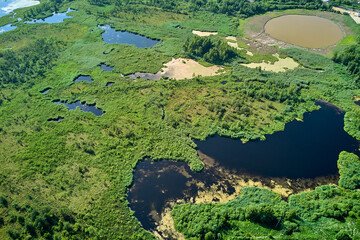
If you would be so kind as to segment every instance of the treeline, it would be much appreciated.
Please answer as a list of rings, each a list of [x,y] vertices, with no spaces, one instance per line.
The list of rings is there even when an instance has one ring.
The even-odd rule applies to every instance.
[[[205,10],[213,12],[243,17],[249,17],[255,15],[264,13],[268,11],[280,10],[300,8],[307,9],[315,9],[326,10],[327,6],[320,0],[296,0],[292,1],[272,0],[259,0],[251,2],[247,0],[224,0],[220,1],[208,0],[192,0],[191,9],[198,10]]]
[[[329,5],[331,6],[344,7],[354,9],[360,9],[360,7],[358,1],[359,0],[330,0]]]
[[[347,69],[355,78],[356,83],[359,84],[360,82],[360,46],[358,43],[357,45],[353,45],[348,47],[343,51],[339,52],[335,52],[333,58],[332,58],[336,63],[340,63],[348,67],[347,68]]]
[[[29,19],[33,19],[38,18],[39,14],[41,16],[47,12],[58,12],[58,11],[62,4],[66,3],[67,2],[71,2],[74,0],[49,0],[48,2],[42,3],[33,7],[29,8],[30,9],[25,12],[24,13],[24,19],[28,20]]]
[[[228,45],[225,41],[221,40],[214,40],[210,37],[202,37],[196,36],[191,40],[187,39],[184,44],[183,47],[185,54],[189,57],[195,58],[197,57],[202,58],[206,61],[215,64],[222,64],[229,61],[234,58],[239,56],[236,50]]]
[[[212,203],[194,205],[190,204],[176,205],[172,211],[175,222],[175,226],[177,230],[185,234],[186,238],[203,239],[226,239],[230,236],[239,239],[244,239],[251,236],[251,228],[256,228],[257,223],[265,228],[281,231],[285,233],[290,234],[294,231],[298,230],[297,217],[296,210],[289,208],[281,199],[279,195],[268,190],[259,188],[243,188],[242,195],[234,200],[224,204],[210,204]],[[253,223],[245,225],[250,229],[241,229],[240,222],[248,222]]]
[[[12,83],[13,84],[18,84],[26,82],[31,79],[38,77],[43,77],[45,72],[52,67],[52,62],[57,58],[59,49],[64,45],[60,42],[58,42],[51,40],[47,40],[41,39],[21,49],[15,51],[13,50],[7,50],[0,52],[0,57],[2,60],[0,63],[0,87],[2,87],[6,84]]]
[[[287,234],[290,239],[316,239],[321,232],[322,238],[351,239],[360,239],[360,234],[356,228],[360,221],[360,192],[356,190],[359,186],[360,172],[360,162],[358,156],[345,152],[341,152],[338,162],[341,176],[340,186],[321,186],[312,191],[291,195],[288,202],[282,201],[279,195],[269,190],[254,187],[243,189],[241,195],[234,200],[224,204],[185,204],[175,206],[172,212],[177,230],[185,234],[186,238],[197,239],[247,239],[265,236],[269,239],[278,238],[285,239]],[[326,227],[331,225],[336,227],[332,228]]]
[[[345,188],[352,189],[356,189],[360,188],[360,164],[359,157],[356,155],[351,153],[345,152],[341,152],[339,157],[338,164],[339,172],[341,177],[340,178],[339,185],[340,185]]]
[[[209,11],[215,13],[219,13],[241,17],[246,18],[255,15],[264,13],[268,11],[291,9],[301,8],[304,9],[328,10],[329,6],[325,4],[320,0],[295,0],[291,1],[275,0],[258,0],[251,2],[247,0],[175,0],[107,0],[103,1],[99,0],[88,0],[92,4],[101,6],[109,4],[113,4],[117,6],[131,4],[141,4],[158,7],[168,11],[183,12]]]
[[[87,239],[96,237],[97,233],[92,226],[87,226],[80,221],[76,221],[76,215],[69,208],[52,208],[48,206],[37,207],[33,203],[32,197],[28,194],[28,203],[20,205],[20,204],[4,195],[0,194],[0,209],[3,214],[0,218],[0,227],[11,224],[16,227],[9,227],[6,231],[10,238],[11,239],[49,239],[56,240],[72,238],[73,239]]]

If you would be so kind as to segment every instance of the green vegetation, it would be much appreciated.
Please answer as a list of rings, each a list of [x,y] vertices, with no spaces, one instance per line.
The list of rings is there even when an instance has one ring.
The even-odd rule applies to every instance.
[[[358,43],[357,45],[353,45],[348,47],[344,50],[340,52],[335,52],[333,58],[335,62],[344,64],[346,66],[348,71],[355,76],[355,80],[358,84],[360,80],[360,46]]]
[[[305,1],[299,0],[289,1],[291,2],[276,0],[263,0],[250,2],[245,0],[235,0],[219,1],[207,0],[187,1],[183,0],[177,1],[152,1],[136,0],[131,2],[131,4],[144,4],[150,6],[158,7],[168,11],[181,12],[205,11],[243,17],[247,17],[263,13],[269,11],[291,9],[301,8],[310,9],[318,9],[327,10],[329,7],[320,0],[309,0]],[[129,1],[115,0],[102,1],[100,0],[91,0],[90,3],[96,5],[102,6],[106,4],[113,4],[117,6],[123,6],[129,4]]]
[[[243,141],[265,139],[265,135],[284,129],[285,123],[302,117],[305,112],[317,109],[313,101],[321,98],[334,103],[346,110],[345,130],[360,140],[360,109],[353,102],[353,96],[360,96],[360,90],[345,67],[323,56],[299,49],[287,49],[279,52],[298,61],[304,67],[282,73],[273,73],[241,66],[244,54],[229,47],[220,39],[224,36],[238,36],[244,32],[241,18],[271,10],[293,8],[328,9],[321,1],[256,1],[252,3],[245,1],[89,1],[82,0],[64,1],[44,1],[38,6],[16,10],[17,16],[25,19],[48,16],[55,10],[64,11],[70,7],[77,11],[69,13],[74,17],[58,24],[27,24],[17,21],[18,29],[0,34],[0,239],[153,239],[153,235],[143,229],[129,208],[126,194],[133,180],[133,170],[141,159],[149,156],[154,160],[168,159],[187,162],[194,171],[201,171],[202,166],[192,139],[203,139],[214,134],[242,139]],[[190,237],[210,239],[223,236],[248,237],[244,229],[248,229],[249,233],[271,235],[288,234],[309,239],[325,231],[331,239],[336,235],[356,237],[354,229],[358,229],[358,192],[349,188],[358,188],[357,171],[347,171],[348,167],[359,169],[346,155],[342,161],[340,187],[325,186],[310,192],[292,196],[289,202],[282,201],[278,195],[262,189],[248,189],[234,202],[222,205],[183,205],[189,215],[179,216],[181,206],[176,207],[174,215],[178,229]],[[188,57],[223,65],[225,73],[211,77],[197,77],[185,80],[135,81],[125,76],[137,72],[157,73],[170,58]],[[108,24],[119,30],[125,30],[163,41],[153,48],[139,49],[132,45],[108,44],[102,41],[100,25]],[[52,103],[58,99],[69,102],[80,100],[97,106],[107,113],[99,117],[78,109],[68,111],[65,106]],[[193,36],[193,29],[219,32],[219,36],[204,38]],[[81,74],[91,76],[94,82],[73,83],[74,78]],[[195,231],[194,218],[208,214],[209,223],[204,221]],[[271,56],[257,55],[248,61],[273,60]],[[113,72],[104,72],[100,67],[101,62],[114,67]],[[1,24],[16,21],[7,15],[0,19]],[[60,116],[65,118],[58,122],[47,121]],[[51,88],[47,95],[39,92],[46,88]],[[316,209],[317,219],[310,217]],[[106,87],[106,82],[115,82],[112,86]],[[214,214],[209,214],[207,208],[214,209]],[[347,225],[352,218],[355,225]],[[207,46],[200,51],[197,46]],[[202,210],[199,215],[192,210]],[[163,108],[166,117],[162,120]]]
[[[261,237],[285,239],[316,239],[320,236],[324,239],[360,239],[359,227],[360,223],[360,213],[359,191],[352,191],[347,189],[354,189],[352,184],[356,177],[359,182],[360,173],[358,156],[345,152],[341,152],[339,160],[341,178],[340,185],[346,185],[346,189],[335,186],[321,186],[312,191],[291,195],[288,202],[283,201],[279,195],[269,190],[255,187],[243,189],[241,195],[234,200],[224,204],[201,204],[197,205],[189,204],[176,205],[172,211],[176,229],[184,233],[188,239],[252,239]],[[354,173],[351,180],[347,177],[349,172]]]
[[[28,81],[32,78],[43,77],[47,70],[51,69],[52,65],[52,61],[57,57],[57,52],[60,47],[61,49],[61,43],[49,40],[41,39],[23,48],[18,51],[8,51],[0,52],[0,57],[4,60],[0,64],[0,77],[2,80],[0,83],[1,88],[3,84],[10,84],[8,83],[17,84],[24,83]]]
[[[329,3],[330,6],[334,6],[347,8],[352,9],[360,9],[359,6],[358,1],[356,0],[330,0]]]
[[[220,39],[215,42],[209,37],[202,37],[196,36],[191,40],[187,39],[184,44],[184,51],[188,57],[194,58],[199,57],[210,63],[219,64],[223,64],[230,61],[232,59],[239,56],[236,50],[228,45],[225,41]]]
[[[340,155],[338,163],[339,172],[340,174],[340,178],[339,185],[345,188],[350,189],[358,189],[360,186],[360,164],[359,157],[354,154],[351,154],[346,152],[342,152]]]

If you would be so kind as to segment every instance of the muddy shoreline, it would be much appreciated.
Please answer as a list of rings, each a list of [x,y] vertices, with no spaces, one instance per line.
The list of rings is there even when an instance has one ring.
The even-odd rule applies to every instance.
[[[245,34],[248,37],[244,38],[255,52],[257,48],[272,48],[277,47],[282,49],[287,48],[293,47],[305,49],[309,51],[325,55],[329,54],[336,46],[338,43],[334,44],[334,45],[322,48],[308,48],[302,47],[276,39],[272,37],[265,32],[265,25],[272,19],[288,15],[301,15],[314,16],[330,20],[336,24],[339,27],[343,34],[343,37],[352,34],[352,30],[344,24],[342,18],[343,16],[335,13],[327,12],[315,11],[293,10],[288,11],[278,12],[270,12],[263,15],[251,17],[248,21],[246,25]]]

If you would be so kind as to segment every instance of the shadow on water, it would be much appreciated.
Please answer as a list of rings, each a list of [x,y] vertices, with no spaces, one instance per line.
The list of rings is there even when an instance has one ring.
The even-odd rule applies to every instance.
[[[160,43],[160,41],[151,39],[140,35],[131,33],[124,31],[117,31],[113,28],[112,28],[108,25],[103,26],[99,25],[98,27],[106,31],[102,34],[103,40],[107,43],[132,44],[139,48],[149,48],[154,46],[159,43]]]
[[[82,103],[79,101],[72,103],[66,103],[62,101],[57,100],[52,102],[63,105],[67,107],[69,111],[70,110],[75,110],[78,106],[84,112],[90,112],[97,116],[100,116],[104,114],[104,112],[100,109],[96,108],[96,106],[94,105],[87,105],[86,103]]]
[[[111,67],[106,65],[102,63],[101,66],[100,66],[103,71],[107,72],[111,72],[114,68],[115,67]]]
[[[309,113],[304,114],[304,121],[294,121],[286,124],[284,131],[274,133],[266,136],[266,141],[255,141],[242,144],[239,140],[235,140],[218,136],[212,137],[204,141],[195,141],[200,151],[209,156],[217,160],[221,165],[230,169],[242,169],[247,172],[263,176],[274,177],[301,178],[311,178],[333,174],[338,172],[336,161],[340,152],[345,151],[354,152],[358,146],[358,141],[345,132],[343,123],[344,113],[337,108],[318,102],[321,107],[319,110]]]
[[[304,121],[294,121],[287,124],[284,131],[268,135],[266,140],[243,143],[241,141],[217,136],[209,138],[205,141],[195,141],[198,146],[198,153],[205,166],[201,173],[192,172],[186,163],[180,162],[163,161],[155,162],[147,159],[139,163],[134,173],[134,183],[130,189],[128,195],[129,205],[145,229],[153,231],[167,239],[176,239],[164,219],[166,218],[164,214],[176,203],[190,202],[194,203],[213,202],[225,202],[233,199],[240,194],[242,187],[256,186],[268,188],[280,194],[286,199],[290,194],[315,188],[316,186],[338,182],[338,176],[337,161],[339,153],[344,150],[356,153],[359,146],[358,141],[346,133],[343,129],[343,122],[344,112],[332,105],[321,102],[317,102],[322,108],[313,112],[304,114]]]

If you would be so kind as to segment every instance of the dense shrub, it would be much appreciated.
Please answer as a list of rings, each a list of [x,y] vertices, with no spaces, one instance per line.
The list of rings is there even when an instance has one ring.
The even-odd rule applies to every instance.
[[[345,188],[351,189],[355,189],[360,187],[360,164],[359,157],[352,153],[349,153],[344,151],[340,153],[340,154],[338,162],[338,166],[340,175],[339,185]]]

